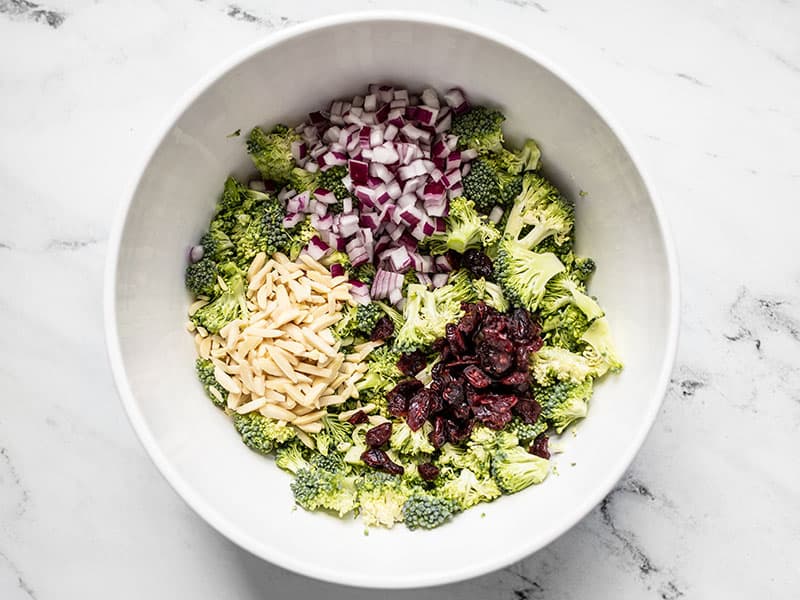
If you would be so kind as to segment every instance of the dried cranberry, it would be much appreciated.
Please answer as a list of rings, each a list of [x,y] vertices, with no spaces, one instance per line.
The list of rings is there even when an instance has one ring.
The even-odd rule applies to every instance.
[[[478,406],[473,408],[476,419],[491,429],[499,430],[504,428],[512,419],[512,415],[510,411],[495,410],[492,406]]]
[[[537,334],[536,328],[532,320],[528,311],[522,308],[515,308],[510,314],[508,319],[509,327],[509,332],[514,340],[521,343],[530,343]]]
[[[401,475],[404,471],[403,467],[393,462],[386,453],[386,452],[378,448],[370,448],[361,454],[361,459],[366,465],[393,475]]]
[[[359,410],[348,418],[348,423],[355,425],[360,424],[365,422],[369,419],[366,414],[363,410]]]
[[[525,346],[520,346],[516,348],[514,356],[514,363],[515,368],[519,371],[527,371],[529,368],[529,348]]]
[[[430,403],[429,415],[433,415],[441,412],[444,407],[444,403],[443,399],[440,394],[436,393],[432,387],[428,389],[430,389],[432,393],[430,397],[431,398]]]
[[[516,387],[522,384],[528,384],[529,380],[529,375],[527,371],[523,371],[514,371],[508,374],[501,379],[500,378],[500,383],[504,385]]]
[[[418,465],[418,470],[420,475],[423,480],[428,481],[433,481],[438,477],[439,473],[439,468],[431,463],[422,463]]]
[[[459,444],[469,437],[472,431],[473,425],[473,421],[466,421],[459,423],[448,419],[445,423],[445,429],[447,434],[447,438],[450,443]]]
[[[449,407],[454,417],[461,419],[465,419],[469,418],[470,414],[470,408],[469,404],[465,401],[453,404]]]
[[[397,363],[398,369],[404,374],[408,376],[414,376],[427,366],[427,360],[425,355],[420,351],[418,350],[413,352],[401,355]]]
[[[534,441],[529,450],[530,453],[545,459],[549,459],[551,455],[548,448],[549,437],[543,433],[537,436]]]
[[[467,349],[464,337],[455,324],[450,323],[446,325],[446,338],[449,344],[451,350],[457,357],[465,354]]]
[[[487,279],[491,278],[493,271],[493,265],[491,259],[484,253],[476,249],[468,249],[462,256],[462,264],[476,277],[482,277]]]
[[[542,348],[543,344],[543,339],[539,336],[537,336],[533,341],[530,346],[530,352],[536,352]]]
[[[457,270],[461,265],[462,260],[462,256],[458,253],[452,250],[448,250],[444,255],[450,264],[453,270]]]
[[[503,353],[512,353],[515,348],[514,344],[509,340],[507,336],[501,332],[497,332],[496,334],[483,336],[482,346],[488,350],[492,350]]]
[[[444,385],[442,391],[442,395],[445,402],[452,405],[465,403],[465,394],[463,385],[459,382],[455,381],[451,381]]]
[[[480,320],[480,316],[476,305],[463,303],[462,308],[465,313],[464,315],[458,323],[457,326],[462,335],[466,337],[471,337],[474,333]]]
[[[510,412],[513,407],[518,403],[518,399],[515,395],[498,393],[487,393],[480,396],[479,400],[475,406],[487,406],[496,411],[506,411]]]
[[[392,430],[392,422],[386,422],[369,429],[366,434],[366,444],[372,448],[377,448],[388,442],[391,436]]]
[[[429,435],[429,440],[434,447],[435,448],[440,448],[446,441],[445,417],[438,416],[434,418],[433,429]]]
[[[404,398],[409,399],[415,395],[420,390],[424,387],[423,383],[417,379],[413,378],[406,378],[398,382],[394,388],[388,393],[396,393],[402,395]]]
[[[475,365],[470,365],[464,369],[463,374],[467,380],[474,388],[481,389],[488,387],[492,382],[485,372]]]
[[[390,392],[387,395],[387,411],[392,415],[398,417],[403,417],[407,414],[408,408],[408,400],[402,395],[398,393]]]
[[[394,325],[391,319],[387,316],[382,316],[376,323],[371,333],[370,339],[373,341],[385,340],[391,337],[394,332]]]
[[[492,375],[497,377],[501,376],[511,368],[514,362],[513,358],[509,353],[493,351],[483,353],[480,357],[480,363],[482,367]]]
[[[541,412],[541,406],[534,400],[519,400],[514,408],[514,412],[519,415],[523,422],[532,425],[537,421]]]
[[[430,390],[422,389],[410,399],[406,420],[409,427],[414,431],[419,430],[427,419],[430,414],[433,394]]]

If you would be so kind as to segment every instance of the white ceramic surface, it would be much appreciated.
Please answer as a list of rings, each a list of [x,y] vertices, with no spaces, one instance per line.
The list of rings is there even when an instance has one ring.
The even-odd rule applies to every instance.
[[[656,200],[618,135],[564,74],[513,43],[464,25],[449,25],[443,20],[393,15],[364,15],[303,25],[238,54],[191,91],[167,124],[111,238],[106,287],[106,322],[112,366],[128,414],[145,447],[165,477],[194,510],[226,536],[260,557],[313,577],[359,586],[404,587],[444,583],[472,577],[511,563],[544,546],[579,520],[606,494],[628,466],[653,421],[666,388],[676,343],[678,303],[675,264]],[[395,82],[414,88],[428,83],[440,89],[459,83],[476,100],[499,105],[508,116],[507,133],[512,141],[531,133],[541,143],[548,172],[573,199],[584,189],[589,195],[578,200],[578,249],[595,257],[600,266],[591,286],[606,308],[627,367],[624,374],[599,384],[588,418],[556,462],[560,473],[545,484],[461,515],[448,525],[431,533],[373,530],[365,537],[361,523],[293,510],[287,476],[263,458],[245,450],[228,421],[204,399],[192,369],[193,344],[182,328],[187,299],[181,280],[186,247],[202,232],[226,174],[251,172],[241,138],[226,137],[236,129],[281,121],[293,123],[331,97],[352,95],[371,81]]]

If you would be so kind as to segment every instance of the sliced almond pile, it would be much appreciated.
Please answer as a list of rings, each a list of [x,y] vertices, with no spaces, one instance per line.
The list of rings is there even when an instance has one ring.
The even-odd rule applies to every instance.
[[[195,337],[198,354],[214,362],[216,379],[227,392],[227,408],[242,414],[255,411],[297,428],[305,442],[310,443],[307,433],[316,433],[322,430],[321,418],[327,413],[326,407],[343,403],[349,398],[358,396],[355,386],[368,367],[361,361],[381,342],[370,342],[356,346],[350,354],[344,355],[330,329],[341,317],[340,310],[344,303],[353,304],[346,276],[332,277],[328,269],[307,255],[301,255],[296,263],[279,253],[270,258],[260,252],[249,267],[247,297],[249,314],[247,318],[234,320],[213,335],[198,327]],[[189,310],[199,308],[195,302]]]

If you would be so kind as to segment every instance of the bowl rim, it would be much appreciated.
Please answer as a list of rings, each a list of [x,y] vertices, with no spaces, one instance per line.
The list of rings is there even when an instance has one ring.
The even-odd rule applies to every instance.
[[[113,221],[109,237],[104,276],[103,304],[106,347],[115,383],[126,414],[137,436],[160,473],[189,507],[218,532],[242,548],[264,560],[303,575],[342,585],[389,589],[402,589],[441,585],[471,579],[502,568],[519,561],[550,544],[587,515],[612,489],[629,467],[651,429],[665,396],[677,350],[680,315],[680,284],[676,251],[662,204],[626,133],[593,96],[551,59],[539,51],[492,30],[460,20],[421,12],[389,10],[351,12],[310,20],[270,34],[263,39],[244,47],[219,63],[185,92],[167,113],[153,133],[133,174]],[[530,59],[557,77],[585,101],[612,131],[628,155],[642,180],[654,211],[667,262],[669,314],[665,354],[651,397],[655,399],[646,418],[632,435],[627,453],[618,456],[613,467],[593,493],[574,505],[564,519],[563,527],[531,542],[522,542],[501,556],[485,556],[481,560],[421,577],[405,575],[396,578],[359,573],[341,574],[322,565],[310,564],[283,554],[277,546],[272,546],[238,531],[191,488],[161,450],[159,444],[148,427],[132,392],[123,361],[116,319],[116,284],[121,240],[132,202],[158,148],[174,125],[197,98],[220,78],[244,61],[291,38],[318,30],[348,24],[373,21],[431,24],[458,30],[506,47]]]

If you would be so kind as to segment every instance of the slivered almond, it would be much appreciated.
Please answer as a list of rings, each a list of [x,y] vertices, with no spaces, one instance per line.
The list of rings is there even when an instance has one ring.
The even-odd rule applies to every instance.
[[[295,308],[287,308],[282,310],[277,316],[273,316],[271,324],[271,328],[278,328],[294,320],[301,314],[299,310]],[[288,296],[287,298],[287,304],[288,302]]]
[[[199,309],[208,304],[208,300],[197,300],[190,305],[188,311],[188,316],[193,316]]]
[[[303,335],[308,342],[325,354],[332,357],[336,354],[335,350],[327,343],[315,332],[308,329],[303,329]]]
[[[274,390],[266,390],[264,394],[263,394],[267,402],[281,404],[285,403],[286,399],[285,395],[278,392]]]
[[[320,332],[334,324],[339,321],[339,316],[334,314],[325,315],[315,318],[310,324],[308,328],[316,332]]]
[[[334,394],[330,395],[321,396],[319,400],[319,404],[321,407],[325,406],[329,406],[341,404],[345,402],[347,399],[339,395]]]
[[[263,397],[257,397],[244,404],[243,404],[236,408],[236,412],[240,414],[244,414],[255,411],[259,409],[266,404],[266,399]]]
[[[261,338],[279,338],[283,336],[284,332],[279,329],[275,328],[260,327],[254,326],[250,326],[244,331],[244,335],[253,336],[257,336]]]
[[[314,422],[296,426],[303,431],[309,433],[318,433],[322,431],[322,423],[318,421]]]
[[[289,286],[297,302],[306,302],[310,297],[310,289],[301,285],[295,281],[289,281]]]
[[[299,260],[314,271],[319,272],[330,278],[329,270],[307,254],[302,254],[299,256]]]
[[[309,436],[309,435],[299,428],[295,428],[298,437],[304,445],[313,450],[315,449],[315,444],[314,439]]]
[[[274,341],[274,345],[283,349],[284,349],[293,354],[296,355],[302,354],[305,350],[305,346],[298,342],[290,340],[284,340],[280,339]]]
[[[263,405],[258,411],[264,416],[289,422],[291,422],[295,419],[295,415],[291,411],[276,404],[268,404]]]
[[[334,372],[330,367],[323,368],[303,362],[300,362],[296,365],[295,370],[300,372],[319,377],[330,379]]]
[[[214,372],[215,378],[220,385],[229,392],[237,394],[241,394],[241,386],[224,370],[218,366],[215,365]]]
[[[308,413],[308,414],[296,417],[293,422],[295,425],[299,426],[317,421],[328,412],[325,410],[317,410],[317,411]]]
[[[297,376],[288,360],[285,357],[282,350],[273,346],[268,346],[267,352],[278,367],[292,382],[297,383]]]
[[[247,274],[248,279],[252,278],[254,274],[258,272],[265,264],[267,260],[267,256],[265,252],[259,252],[255,257],[251,263],[248,269]]]

